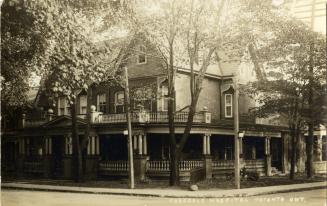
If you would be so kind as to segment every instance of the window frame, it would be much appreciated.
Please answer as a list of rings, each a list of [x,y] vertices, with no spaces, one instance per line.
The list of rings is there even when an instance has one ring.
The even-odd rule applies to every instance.
[[[125,112],[124,102],[125,100],[124,101],[125,96],[124,95],[124,91],[116,91],[114,97],[115,95],[115,100],[114,105],[115,113],[117,113],[117,106],[123,106],[123,112]],[[119,94],[123,94],[123,101],[122,103],[118,103],[118,96]]]
[[[164,85],[162,85],[161,88],[162,97],[161,104],[161,111],[168,111],[168,103],[169,105],[168,97],[169,99],[168,92],[168,86]],[[167,109],[165,109],[165,101],[167,101]],[[164,89],[165,88],[167,90],[167,94],[164,93],[166,93]]]
[[[138,51],[139,53],[137,55],[137,64],[140,65],[145,64],[147,63],[146,48],[144,45],[139,45],[138,47]],[[141,60],[140,56],[144,56],[144,62],[140,62],[140,58]],[[140,53],[143,52],[142,54]]]
[[[224,94],[224,102],[225,104],[224,103],[225,110],[224,108],[225,114],[225,118],[232,118],[233,116],[233,94]],[[228,107],[230,107],[231,113],[232,114],[228,115],[227,110]],[[227,97],[229,96],[231,101],[230,100],[230,104],[227,104]]]
[[[82,114],[87,114],[87,95],[80,95],[79,98],[79,109],[80,109],[79,113]],[[80,104],[82,103],[81,99],[83,98],[81,97],[85,98],[85,105]],[[83,108],[85,108],[85,113],[81,112],[83,111]]]
[[[107,97],[106,93],[102,92],[104,93],[98,93],[97,96],[97,111],[100,112],[106,113],[107,111]],[[100,102],[100,96],[104,96],[104,102]],[[101,111],[101,107],[103,108],[104,106],[104,111]]]

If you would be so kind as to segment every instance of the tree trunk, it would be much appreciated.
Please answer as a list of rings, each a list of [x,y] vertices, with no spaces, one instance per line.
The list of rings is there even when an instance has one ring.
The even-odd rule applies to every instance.
[[[83,175],[82,156],[79,138],[78,133],[77,117],[76,108],[76,103],[74,100],[74,102],[71,106],[72,127],[72,131],[73,147],[73,170],[74,180],[77,182],[81,182],[83,179]]]
[[[296,127],[294,124],[291,129],[291,162],[290,175],[290,179],[293,180],[295,175],[296,158],[296,152],[297,138],[297,134]]]
[[[314,147],[313,149],[314,132],[314,125],[312,121],[310,121],[308,131],[307,143],[306,147],[307,155],[307,160],[306,164],[307,168],[307,178],[312,178],[313,174],[313,153]]]
[[[309,81],[309,94],[308,98],[309,110],[309,114],[308,131],[307,146],[306,144],[307,158],[306,166],[307,170],[307,178],[311,178],[313,175],[313,151],[314,131],[313,102],[313,94],[314,96],[313,89],[313,68],[314,64],[313,60],[314,50],[314,45],[312,42],[310,45],[310,61],[309,72],[310,76]]]

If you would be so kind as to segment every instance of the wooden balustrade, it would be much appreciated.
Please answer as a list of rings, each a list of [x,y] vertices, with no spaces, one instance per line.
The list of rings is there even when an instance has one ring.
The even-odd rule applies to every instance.
[[[42,161],[25,161],[23,164],[23,168],[24,172],[31,173],[42,173],[43,171],[43,169],[44,165]]]
[[[234,160],[214,160],[216,161],[212,161],[212,168],[215,169],[229,169],[234,168]]]
[[[133,122],[140,122],[161,123],[167,123],[168,121],[168,113],[164,111],[165,112],[149,112],[141,113],[135,112],[131,114],[132,123]],[[98,119],[100,119],[99,123],[119,123],[126,122],[126,114],[122,113],[124,114],[100,114],[101,117]],[[188,116],[188,112],[179,112],[175,114],[175,122],[178,123],[183,123],[187,122]],[[203,113],[195,113],[193,122],[198,123],[204,123],[204,117]]]
[[[147,164],[147,170],[152,171],[170,171],[170,162],[167,160],[160,160],[156,161],[148,161]],[[203,161],[201,160],[184,160],[179,162],[179,170],[182,171],[187,171],[191,170],[195,168],[199,168],[203,167]]]
[[[152,123],[168,123],[168,112],[164,111],[156,112],[147,112],[143,111],[145,112],[135,112],[131,113],[131,118],[132,122],[145,123],[145,122]],[[113,114],[106,114],[98,113],[100,114],[95,114],[94,121],[94,123],[122,123],[126,122],[126,115],[125,113]],[[44,119],[26,119],[25,122],[25,126],[28,127],[36,127],[41,125],[47,122],[49,120],[42,118]],[[188,112],[177,112],[175,115],[175,122],[178,123],[186,123],[188,118]],[[202,112],[198,112],[200,113],[195,113],[193,120],[194,123],[205,123],[205,114]],[[88,115],[84,114],[78,114],[77,117],[82,119],[86,119]]]
[[[99,170],[102,171],[128,171],[128,163],[129,162],[121,160],[123,161],[103,161],[99,163]]]

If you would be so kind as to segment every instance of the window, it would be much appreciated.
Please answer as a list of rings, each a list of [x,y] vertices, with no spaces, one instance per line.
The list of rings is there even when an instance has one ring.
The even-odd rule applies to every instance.
[[[116,92],[115,95],[115,112],[118,113],[123,113],[124,111],[124,92],[122,91],[118,91],[120,92]]]
[[[64,115],[65,113],[65,105],[66,99],[64,97],[60,97],[58,101],[58,115],[61,116],[59,115]]]
[[[106,113],[106,94],[104,93],[100,94],[98,94],[97,97],[97,111],[104,113]]]
[[[141,106],[147,111],[153,111],[152,108],[153,110],[152,104],[153,106],[153,92],[151,88],[137,88],[133,94],[133,109],[135,110],[139,109],[139,106]]]
[[[81,95],[79,98],[80,110],[80,114],[86,114],[87,112],[87,96],[85,95]]]
[[[168,111],[168,87],[166,86],[162,86],[162,111]]]
[[[68,100],[66,99],[65,103],[66,101],[66,107],[65,114],[67,115],[71,115],[71,113],[70,104]]]
[[[225,117],[229,118],[233,116],[232,113],[232,94],[225,94]]]
[[[147,59],[146,58],[146,47],[142,45],[140,47],[139,45],[138,51],[139,49],[138,54],[139,52],[137,62],[139,64],[145,64]]]
[[[58,113],[59,117],[61,115],[70,115],[70,105],[68,100],[64,97],[60,97],[58,101]]]

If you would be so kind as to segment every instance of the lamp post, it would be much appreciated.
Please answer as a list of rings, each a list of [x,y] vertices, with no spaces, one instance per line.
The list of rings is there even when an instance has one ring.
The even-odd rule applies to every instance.
[[[134,189],[134,168],[133,157],[132,138],[131,118],[130,113],[130,102],[129,93],[128,74],[127,67],[124,68],[125,78],[125,88],[124,92],[125,98],[124,97],[126,115],[127,125],[127,131],[124,131],[124,135],[127,135],[128,156],[128,160],[129,170],[128,172],[129,176],[129,187],[130,189]]]
[[[239,105],[238,107],[239,94],[237,78],[237,76],[235,73],[233,81],[234,85],[234,107],[233,111],[234,115],[234,173],[235,185],[236,189],[240,189],[240,158],[239,131]]]

